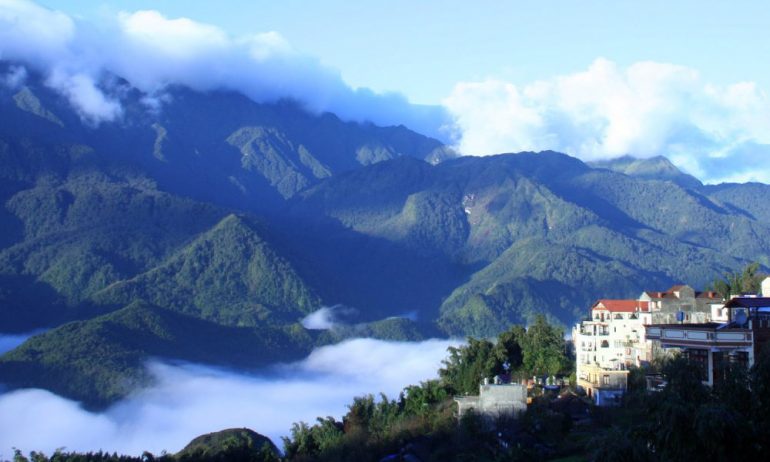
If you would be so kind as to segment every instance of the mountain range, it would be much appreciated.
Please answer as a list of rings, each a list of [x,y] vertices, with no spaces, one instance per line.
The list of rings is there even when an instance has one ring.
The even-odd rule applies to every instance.
[[[64,96],[48,87],[45,78],[30,71],[21,85],[0,84],[0,329],[7,333],[50,328],[0,358],[0,381],[12,387],[43,387],[96,408],[107,406],[149,380],[142,365],[150,356],[248,369],[302,357],[314,347],[360,334],[402,340],[437,335],[490,336],[542,313],[568,326],[598,297],[633,297],[683,281],[700,288],[715,277],[753,261],[770,265],[770,186],[762,184],[705,185],[661,157],[646,159],[623,158],[589,164],[557,152],[503,154],[485,157],[460,157],[448,146],[403,127],[381,127],[308,112],[296,101],[258,103],[231,91],[199,92],[185,87],[168,87],[161,97],[145,95],[115,76],[104,87],[121,103],[122,115],[116,121],[96,123],[77,111]],[[328,331],[306,330],[300,321],[323,306],[336,306],[338,327]],[[0,76],[19,64],[0,63]]]

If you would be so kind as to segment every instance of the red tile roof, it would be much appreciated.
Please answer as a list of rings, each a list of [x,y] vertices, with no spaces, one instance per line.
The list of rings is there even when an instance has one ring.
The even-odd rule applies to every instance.
[[[635,300],[624,300],[600,299],[592,305],[592,310],[601,309],[605,309],[611,312],[625,312],[648,311],[648,302],[646,302]]]
[[[705,292],[700,292],[696,293],[696,298],[705,298],[712,299],[721,300],[722,298],[717,292],[713,291],[703,291]]]

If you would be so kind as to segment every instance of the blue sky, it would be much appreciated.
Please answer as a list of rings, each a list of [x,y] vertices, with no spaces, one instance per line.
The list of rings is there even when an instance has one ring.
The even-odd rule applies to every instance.
[[[346,120],[369,121],[382,125],[402,124],[448,143],[464,155],[485,155],[508,152],[555,150],[589,161],[628,155],[639,157],[666,156],[681,168],[707,181],[770,181],[770,10],[760,1],[545,1],[541,2],[465,1],[245,1],[166,1],[0,0],[0,58],[20,61],[44,74],[48,85],[64,94],[90,123],[110,122],[122,117],[119,96],[109,94],[100,80],[106,73],[123,76],[160,106],[164,87],[178,83],[202,91],[220,89],[239,91],[261,103],[292,97],[313,112],[331,111]],[[0,84],[21,85],[25,69],[16,69],[12,75],[0,76]]]
[[[407,0],[354,2],[338,0],[316,1],[283,0],[279,1],[230,0],[224,1],[133,0],[129,1],[43,0],[41,5],[93,19],[123,10],[156,9],[168,17],[187,17],[200,22],[213,24],[235,35],[276,31],[296,48],[339,70],[346,82],[354,86],[404,93],[413,103],[437,104],[451,92],[456,82],[496,78],[522,83],[580,71],[600,56],[623,65],[649,60],[677,64],[697,69],[711,81],[724,84],[752,79],[766,87],[770,80],[770,9],[765,1],[604,1],[588,0],[527,2],[515,1],[423,1]]]

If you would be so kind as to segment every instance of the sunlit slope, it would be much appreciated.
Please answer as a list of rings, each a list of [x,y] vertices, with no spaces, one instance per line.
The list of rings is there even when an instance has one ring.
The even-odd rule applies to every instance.
[[[267,322],[275,324],[296,322],[320,305],[320,300],[295,272],[290,263],[278,255],[247,220],[235,215],[229,215],[210,230],[198,236],[195,240],[158,266],[131,279],[117,282],[97,293],[91,298],[98,303],[120,305],[136,300],[146,300],[156,305],[227,325],[259,325]]]
[[[700,287],[725,270],[755,259],[766,265],[770,254],[770,229],[767,222],[709,195],[709,188],[689,188],[664,177],[632,176],[606,169],[594,169],[567,155],[547,152],[449,160],[434,167],[404,158],[336,176],[305,192],[298,207],[317,210],[356,231],[390,241],[437,258],[447,258],[465,266],[469,278],[445,296],[438,323],[447,333],[491,335],[513,322],[523,322],[541,311],[570,324],[596,297],[634,297],[647,288],[663,287],[682,280]]]

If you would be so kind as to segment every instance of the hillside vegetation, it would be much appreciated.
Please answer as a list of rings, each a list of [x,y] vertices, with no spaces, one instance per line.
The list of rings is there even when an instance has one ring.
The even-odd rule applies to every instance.
[[[254,365],[301,355],[313,346],[360,334],[402,340],[438,335],[492,337],[516,323],[531,324],[540,313],[566,326],[574,322],[597,297],[637,297],[642,290],[662,290],[679,281],[703,288],[714,274],[725,274],[756,260],[765,270],[770,261],[770,186],[755,184],[703,185],[662,158],[642,160],[629,158],[589,165],[567,155],[550,152],[460,158],[440,142],[400,126],[384,127],[343,121],[332,114],[311,114],[291,100],[259,105],[241,94],[224,91],[199,92],[183,87],[168,87],[161,108],[148,108],[142,93],[116,77],[123,114],[117,121],[96,124],[83,120],[67,101],[31,70],[22,86],[0,85],[0,292],[0,333],[53,329],[0,358],[0,382],[22,386],[40,386],[93,403],[105,404],[144,380],[138,365],[151,355],[223,364],[231,361],[228,329],[239,329],[244,351],[255,351]],[[175,315],[209,333],[201,342],[217,355],[199,358],[181,331],[160,347],[150,323],[125,326],[128,307],[150,308],[160,325]],[[323,333],[305,331],[297,324],[312,311],[337,304],[346,307],[346,325]],[[123,325],[136,339],[105,334]],[[0,71],[7,72],[9,63],[0,62]]]

